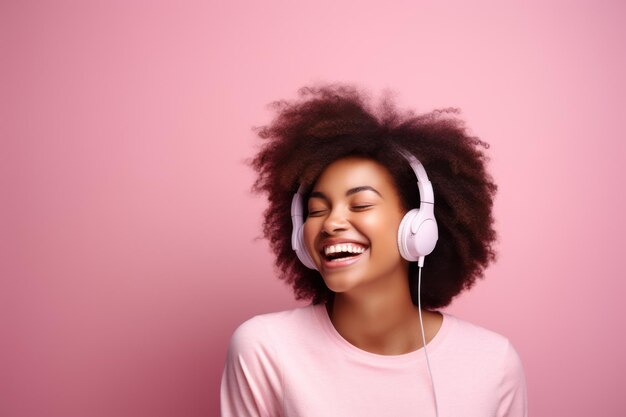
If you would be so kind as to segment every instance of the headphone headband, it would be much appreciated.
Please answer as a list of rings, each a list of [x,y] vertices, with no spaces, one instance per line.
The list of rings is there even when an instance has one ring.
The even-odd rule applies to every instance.
[[[422,164],[414,155],[403,149],[398,149],[398,151],[409,163],[417,178],[417,183],[420,196],[420,203],[434,204],[434,195],[432,187],[425,169]]]

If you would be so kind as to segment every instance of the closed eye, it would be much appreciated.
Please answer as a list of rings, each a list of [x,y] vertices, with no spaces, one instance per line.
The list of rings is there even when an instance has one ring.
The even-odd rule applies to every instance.
[[[356,205],[358,206],[353,206],[353,209],[358,210],[364,210],[369,208],[373,206],[371,205]]]

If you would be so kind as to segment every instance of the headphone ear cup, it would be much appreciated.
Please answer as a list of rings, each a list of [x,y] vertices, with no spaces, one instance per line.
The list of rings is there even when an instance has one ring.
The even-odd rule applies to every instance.
[[[418,261],[420,257],[428,255],[432,252],[438,239],[438,231],[437,224],[432,214],[427,208],[424,209],[412,209],[404,216],[400,224],[398,232],[398,245],[401,256],[408,261]]]
[[[309,269],[317,270],[316,266],[308,252],[304,243],[303,230],[303,225],[297,229],[297,237],[299,244],[299,250],[296,251],[296,253],[301,262]]]
[[[411,237],[411,229],[410,225],[415,217],[419,214],[419,209],[413,209],[408,211],[402,219],[398,231],[398,246],[401,257],[408,261],[417,261],[419,257],[413,257],[410,252],[408,248],[408,241]]]
[[[292,247],[300,261],[308,268],[317,270],[316,266],[307,251],[304,242],[303,233],[304,225],[302,203],[303,184],[301,184],[297,192],[293,195],[291,207],[292,231],[291,241]]]

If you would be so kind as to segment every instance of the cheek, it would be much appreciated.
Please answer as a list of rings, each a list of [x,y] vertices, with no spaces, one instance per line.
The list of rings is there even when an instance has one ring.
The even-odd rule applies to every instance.
[[[377,217],[365,218],[361,224],[363,233],[368,237],[375,253],[381,255],[387,259],[394,259],[401,256],[397,245],[397,240],[398,230],[401,218],[396,216],[375,216]]]
[[[387,239],[391,238],[395,239],[401,219],[397,219],[391,216],[371,216],[363,218],[360,223],[364,231],[370,235],[372,239],[378,238],[379,239],[383,238],[387,240]]]

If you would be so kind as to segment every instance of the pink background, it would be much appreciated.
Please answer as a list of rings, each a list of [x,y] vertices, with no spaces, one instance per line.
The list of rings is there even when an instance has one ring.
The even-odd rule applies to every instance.
[[[397,1],[166,2],[112,1],[1,2],[0,13],[2,64],[0,115],[0,416],[217,416],[219,382],[229,337],[238,324],[255,314],[296,307],[289,289],[275,278],[267,243],[259,240],[263,199],[249,194],[254,175],[244,164],[258,142],[250,128],[269,121],[268,101],[293,97],[300,86],[316,81],[353,81],[377,95],[386,87],[397,91],[399,104],[424,112],[440,106],[459,106],[472,131],[491,144],[491,170],[500,188],[496,204],[497,227],[500,233],[499,260],[472,292],[459,297],[447,311],[509,336],[523,359],[528,382],[530,411],[533,416],[625,416],[625,386],[623,274],[625,119],[625,8],[621,2],[435,2]]]

